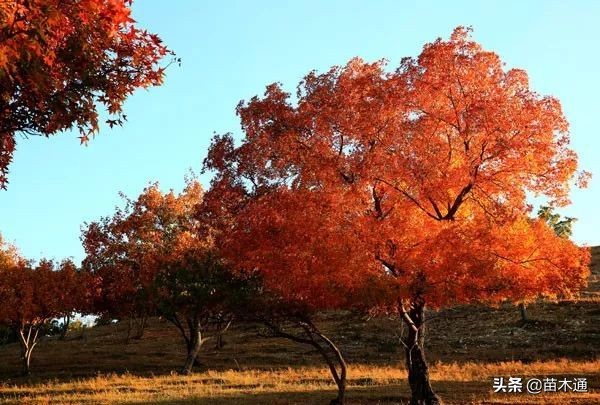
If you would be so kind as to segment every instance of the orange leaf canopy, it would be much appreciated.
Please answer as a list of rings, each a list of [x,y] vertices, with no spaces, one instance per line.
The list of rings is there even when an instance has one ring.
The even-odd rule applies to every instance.
[[[87,256],[81,265],[94,276],[100,290],[94,305],[97,311],[117,317],[151,313],[155,304],[153,284],[157,276],[166,263],[174,262],[190,252],[209,250],[212,244],[210,235],[201,236],[203,229],[202,224],[194,218],[196,207],[202,202],[203,191],[199,182],[194,179],[187,179],[186,187],[179,195],[172,191],[162,193],[157,183],[151,184],[134,200],[125,197],[126,203],[125,208],[118,208],[112,217],[104,217],[99,221],[86,224],[83,230],[82,241]]]
[[[470,302],[497,302],[507,299],[525,299],[540,295],[570,295],[586,282],[589,252],[557,237],[544,222],[531,219],[527,193],[545,196],[556,205],[567,205],[570,183],[576,175],[577,156],[569,147],[569,131],[558,100],[531,91],[526,72],[517,69],[505,70],[500,58],[471,40],[467,29],[458,27],[449,39],[426,44],[418,58],[405,58],[396,70],[389,72],[384,62],[367,63],[355,58],[343,67],[335,67],[323,74],[309,73],[299,85],[295,101],[276,84],[268,86],[264,97],[240,103],[238,110],[245,136],[238,147],[230,134],[215,137],[204,166],[217,173],[206,201],[229,228],[221,237],[222,249],[237,269],[258,269],[268,286],[291,300],[300,300],[319,308],[337,308],[360,304],[383,305],[418,296],[434,307]]]

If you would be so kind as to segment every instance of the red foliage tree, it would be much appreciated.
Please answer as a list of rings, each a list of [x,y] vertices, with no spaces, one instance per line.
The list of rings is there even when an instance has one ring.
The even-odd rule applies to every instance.
[[[49,136],[63,130],[75,127],[81,131],[81,141],[85,142],[98,128],[98,104],[103,105],[111,117],[107,121],[111,126],[122,123],[125,116],[121,111],[124,100],[137,88],[162,84],[164,70],[158,63],[169,52],[158,36],[139,28],[131,16],[131,0],[10,0],[0,3],[0,187],[6,187],[8,167],[15,147],[15,134]]]
[[[79,309],[80,303],[85,296],[85,281],[70,260],[66,260],[57,265],[52,261],[43,259],[36,265],[19,257],[19,259],[8,264],[0,265],[0,301],[2,305],[0,309],[0,322],[13,330],[18,337],[21,348],[22,374],[29,374],[31,358],[33,351],[40,339],[44,336],[45,330],[51,320],[71,314]]]
[[[212,231],[208,225],[198,220],[196,216],[204,194],[199,181],[189,178],[182,193],[161,193],[157,183],[145,188],[136,200],[127,199],[126,206],[111,216],[85,226],[82,239],[87,256],[82,264],[95,278],[100,289],[95,301],[96,312],[116,318],[133,317],[141,319],[141,325],[149,315],[160,315],[176,326],[186,344],[186,359],[181,373],[190,374],[202,345],[208,338],[205,333],[209,327],[214,326],[218,333],[227,328],[231,319],[228,309],[242,298],[241,292],[245,287],[244,279],[233,277],[214,253]]]
[[[119,319],[128,318],[137,318],[140,323],[135,338],[141,338],[147,317],[156,313],[153,283],[164,262],[171,257],[175,257],[196,241],[194,221],[192,217],[196,206],[201,200],[203,191],[198,181],[190,180],[180,196],[171,191],[163,195],[156,183],[145,188],[135,201],[123,196],[126,201],[125,208],[118,208],[113,216],[103,218],[99,221],[84,225],[82,240],[86,254],[82,266],[96,277],[100,290],[94,305],[97,312]]]
[[[231,224],[222,241],[228,259],[237,269],[258,269],[269,288],[289,300],[304,302],[318,309],[370,306],[397,313],[409,328],[404,342],[413,403],[431,404],[440,402],[430,386],[423,342],[424,309],[468,303],[497,304],[504,301],[571,295],[587,282],[589,252],[556,235],[543,220],[531,220],[527,194],[544,195],[555,205],[567,205],[569,188],[576,173],[577,157],[569,147],[568,125],[557,99],[532,92],[525,72],[518,69],[505,70],[500,58],[471,40],[467,29],[457,28],[449,39],[426,44],[418,58],[404,58],[396,71],[386,71],[384,62],[366,63],[356,58],[323,74],[309,73],[299,85],[295,102],[276,84],[268,86],[265,95],[240,104],[237,109],[245,136],[240,146],[235,146],[232,135],[216,136],[204,166],[217,172],[213,181],[214,209]],[[587,173],[580,173],[580,185],[584,185]],[[221,198],[229,195],[227,205]]]

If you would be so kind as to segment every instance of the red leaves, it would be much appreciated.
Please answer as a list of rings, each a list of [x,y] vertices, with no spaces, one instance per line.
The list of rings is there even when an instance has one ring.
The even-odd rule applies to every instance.
[[[227,219],[220,246],[232,264],[240,270],[259,269],[269,287],[291,301],[301,301],[321,309],[366,304],[359,299],[375,295],[364,290],[379,289],[380,302],[421,296],[433,307],[474,301],[495,302],[544,294],[569,295],[581,287],[587,271],[587,253],[567,240],[556,241],[557,236],[529,218],[528,193],[543,194],[558,204],[567,202],[570,182],[576,173],[577,157],[569,147],[568,125],[557,99],[540,96],[529,88],[527,74],[520,70],[504,71],[500,58],[469,39],[469,30],[459,27],[449,40],[426,44],[418,58],[404,58],[399,68],[388,74],[383,62],[368,64],[358,59],[319,75],[313,71],[298,85],[298,101],[293,103],[277,83],[267,87],[264,97],[240,103],[237,110],[245,135],[242,144],[235,148],[231,136],[215,137],[204,166],[217,172],[207,199]],[[239,203],[226,206],[217,202],[224,196],[235,196]]]
[[[0,323],[17,329],[26,326],[38,327],[54,318],[65,316],[76,311],[84,312],[86,289],[87,284],[83,274],[78,272],[72,261],[66,260],[58,264],[44,258],[37,264],[19,258],[9,263],[0,260],[0,299],[3,304],[0,308]],[[0,253],[5,255],[6,251]]]
[[[157,184],[149,185],[134,201],[124,196],[126,203],[124,209],[118,208],[112,217],[106,217],[85,226],[82,237],[87,256],[82,264],[97,280],[101,293],[95,297],[95,308],[97,312],[106,313],[114,317],[149,314],[155,306],[153,286],[157,276],[166,263],[174,262],[191,251],[207,249],[211,243],[210,238],[194,217],[197,205],[201,203],[203,192],[199,183],[191,177],[187,181],[185,189],[178,195],[173,192],[162,193]]]
[[[0,3],[1,27],[0,36],[0,100],[6,100],[0,103],[0,132],[4,138],[14,139],[16,132],[48,136],[75,126],[86,135],[98,129],[98,105],[102,104],[111,116],[108,121],[110,127],[122,124],[121,108],[126,98],[138,88],[162,84],[164,69],[160,64],[162,58],[170,52],[162,43],[158,36],[139,29],[131,17],[130,1],[114,0],[86,0],[74,2],[65,2],[57,0],[41,0],[30,3],[20,0]],[[4,139],[0,145],[0,186],[5,187],[6,174],[12,152]],[[88,136],[79,137],[83,145],[87,142]]]

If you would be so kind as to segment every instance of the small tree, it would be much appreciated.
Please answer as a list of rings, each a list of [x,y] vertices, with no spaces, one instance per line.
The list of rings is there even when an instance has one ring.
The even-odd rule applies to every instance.
[[[94,287],[93,281],[88,276],[88,274],[83,272],[76,267],[73,262],[69,260],[65,260],[60,265],[59,270],[55,276],[55,282],[58,285],[56,291],[58,301],[62,310],[58,317],[63,319],[60,325],[59,339],[64,339],[68,331],[73,316],[75,312],[85,313],[89,305],[89,298]]]
[[[570,238],[572,234],[572,228],[577,219],[572,217],[566,217],[562,220],[560,214],[554,213],[554,208],[551,206],[541,206],[539,209],[537,214],[539,219],[545,221],[558,237],[566,239]],[[530,321],[527,312],[526,304],[522,302],[518,305],[522,323]]]
[[[181,371],[182,374],[190,374],[203,344],[211,336],[206,336],[206,332],[210,330],[217,336],[229,326],[236,308],[244,305],[250,292],[249,284],[247,280],[233,275],[222,263],[220,259],[208,250],[189,250],[176,260],[165,264],[157,276],[155,283],[157,291],[157,307],[160,314],[177,328],[186,344],[186,359]]]
[[[30,372],[30,367],[33,350],[44,335],[46,327],[52,319],[77,310],[73,303],[77,299],[65,299],[63,291],[76,291],[80,286],[73,277],[64,277],[65,272],[71,272],[74,267],[73,263],[67,260],[58,265],[48,260],[42,260],[36,265],[21,259],[17,264],[0,270],[0,301],[3,305],[0,309],[0,323],[10,327],[18,337],[21,349],[22,372],[27,376]],[[66,279],[71,280],[69,285],[64,284]]]
[[[555,233],[558,236],[562,238],[569,239],[572,235],[572,228],[574,223],[578,219],[571,217],[567,217],[561,218],[560,214],[554,212],[554,208],[551,206],[541,206],[538,212],[538,217],[546,222]]]
[[[323,358],[338,389],[338,395],[331,403],[341,404],[345,401],[347,368],[342,351],[331,338],[322,332],[313,320],[318,311],[358,308],[362,309],[374,301],[372,295],[379,301],[386,292],[375,276],[359,269],[368,253],[361,249],[360,234],[349,232],[348,223],[341,224],[337,215],[332,212],[338,205],[335,197],[309,192],[289,192],[285,189],[266,187],[262,191],[238,189],[231,183],[220,183],[218,178],[204,200],[205,208],[202,213],[210,217],[205,220],[213,225],[220,253],[232,270],[240,274],[257,276],[260,280],[260,287],[253,296],[251,304],[240,306],[238,316],[257,321],[266,326],[270,336],[285,338],[313,347]]]
[[[138,325],[137,331],[133,334],[135,338],[141,338],[144,330],[145,320],[151,313],[153,304],[148,295],[149,289],[155,269],[146,263],[147,257],[141,250],[147,246],[133,246],[134,255],[130,250],[128,243],[130,237],[121,225],[126,221],[120,210],[111,218],[103,218],[99,221],[90,224],[84,229],[82,238],[86,255],[81,265],[94,277],[99,288],[92,300],[92,311],[104,317],[129,322],[127,338],[127,343],[131,336],[134,320]]]
[[[96,277],[101,292],[95,298],[95,306],[97,313],[104,314],[117,319],[136,319],[138,324],[134,338],[141,338],[148,317],[156,314],[156,301],[154,283],[162,265],[190,247],[196,245],[196,223],[192,216],[202,197],[202,188],[196,179],[188,179],[186,187],[178,196],[172,191],[163,194],[156,183],[146,187],[137,199],[133,200],[123,196],[126,202],[124,208],[118,208],[112,217],[104,217],[99,221],[83,225],[82,240],[86,254],[82,266]]]
[[[256,278],[245,305],[239,305],[234,308],[237,317],[249,321],[258,322],[264,326],[264,330],[260,333],[262,337],[271,338],[283,338],[299,344],[307,345],[316,351],[327,365],[338,390],[336,398],[329,402],[333,405],[345,403],[347,374],[347,365],[342,352],[331,338],[322,332],[314,320],[316,313],[315,309],[300,302],[291,302],[264,289],[261,284],[256,283]]]

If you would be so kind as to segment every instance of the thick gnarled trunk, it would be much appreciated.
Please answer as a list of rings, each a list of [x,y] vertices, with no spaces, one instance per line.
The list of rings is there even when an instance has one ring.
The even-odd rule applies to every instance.
[[[404,342],[409,384],[411,391],[411,405],[436,405],[441,404],[441,400],[432,389],[429,377],[429,369],[425,358],[424,339],[424,305],[421,301],[414,302],[408,311],[402,310],[402,315],[404,323],[408,326],[408,332]]]

